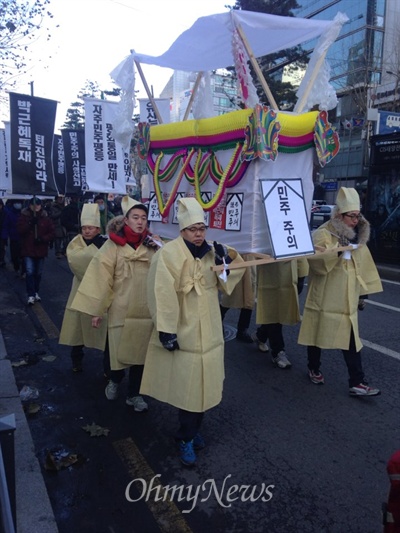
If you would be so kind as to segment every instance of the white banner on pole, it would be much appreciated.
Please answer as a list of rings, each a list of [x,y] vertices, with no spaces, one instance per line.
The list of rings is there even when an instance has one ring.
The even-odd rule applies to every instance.
[[[92,191],[105,193],[126,194],[126,186],[132,179],[132,175],[129,154],[125,152],[121,144],[114,140],[112,133],[112,127],[117,111],[118,106],[116,102],[94,99],[85,99],[85,147],[86,169],[86,179],[89,190]]]
[[[262,195],[274,257],[278,258],[291,257],[305,255],[314,253],[314,249],[310,232],[301,179],[263,180],[260,181]]]
[[[158,121],[152,104],[149,99],[139,99],[140,111],[140,122],[145,122],[151,125],[157,125]],[[167,97],[163,99],[154,99],[162,120],[164,124],[171,122],[170,117],[170,101]]]

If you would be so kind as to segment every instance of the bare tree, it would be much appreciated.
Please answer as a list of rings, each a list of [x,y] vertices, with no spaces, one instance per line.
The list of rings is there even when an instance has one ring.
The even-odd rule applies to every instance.
[[[30,46],[44,33],[47,40],[51,39],[49,23],[53,16],[49,10],[50,0],[0,0],[0,94],[4,94],[5,89],[12,88],[17,77],[25,73],[29,57]]]

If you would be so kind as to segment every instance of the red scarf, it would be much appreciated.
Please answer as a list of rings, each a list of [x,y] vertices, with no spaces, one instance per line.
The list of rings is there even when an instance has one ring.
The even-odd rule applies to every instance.
[[[122,229],[123,235],[119,235],[115,233],[110,232],[110,239],[117,244],[124,247],[127,243],[135,249],[137,249],[144,240],[149,234],[147,228],[140,234],[133,231],[130,227],[125,224]]]

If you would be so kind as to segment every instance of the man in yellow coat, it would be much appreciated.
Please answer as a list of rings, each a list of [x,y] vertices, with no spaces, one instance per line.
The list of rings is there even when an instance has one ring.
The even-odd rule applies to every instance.
[[[82,233],[73,238],[68,245],[66,252],[69,266],[74,276],[71,289],[65,311],[59,339],[59,343],[71,346],[72,371],[77,372],[82,372],[82,362],[84,355],[84,346],[105,351],[107,331],[107,319],[102,321],[101,327],[94,329],[91,323],[91,316],[72,309],[72,302],[76,294],[82,279],[92,259],[107,239],[100,235],[100,217],[98,204],[84,204],[80,218]]]
[[[72,304],[72,308],[91,315],[93,327],[99,327],[103,315],[108,312],[108,344],[111,370],[110,379],[105,391],[107,399],[113,400],[117,398],[119,386],[123,378],[125,368],[129,368],[128,394],[126,400],[127,405],[133,406],[136,412],[146,411],[149,407],[139,393],[140,385],[147,348],[153,325],[147,302],[146,286],[150,263],[159,246],[153,239],[148,229],[148,210],[146,206],[125,195],[121,203],[123,215],[113,218],[108,225],[109,238],[90,263]]]
[[[218,289],[230,293],[243,275],[245,269],[224,270],[222,274],[211,270],[215,264],[228,264],[232,261],[244,261],[235,250],[214,242],[214,248],[205,239],[206,229],[203,210],[195,198],[181,198],[178,203],[178,217],[180,236],[164,246],[153,258],[148,281],[148,302],[155,327],[150,340],[140,392],[179,408],[180,427],[175,437],[179,443],[180,457],[183,464],[191,466],[197,461],[194,449],[205,446],[199,430],[205,411],[219,404],[222,397],[224,374],[224,344],[218,294]]]
[[[360,296],[383,291],[382,286],[375,264],[367,247],[370,231],[369,222],[360,214],[360,199],[356,189],[342,187],[338,193],[336,204],[330,220],[319,227],[313,234],[313,240],[316,251],[324,252],[309,258],[310,269],[308,293],[298,340],[299,344],[306,345],[308,353],[308,374],[312,383],[323,384],[324,378],[320,370],[321,349],[342,349],[349,376],[349,394],[353,396],[374,396],[380,394],[379,389],[369,386],[365,379],[361,359],[362,344],[358,333],[358,302]],[[342,252],[335,251],[336,247],[350,245],[353,249]]]
[[[308,263],[304,257],[287,261],[283,261],[257,266],[257,300],[256,323],[260,325],[252,339],[257,343],[259,350],[265,352],[268,338],[270,346],[272,363],[278,368],[287,370],[292,366],[286,354],[283,333],[283,325],[295,325],[300,321],[299,302],[298,296],[302,290],[305,278],[308,274]]]

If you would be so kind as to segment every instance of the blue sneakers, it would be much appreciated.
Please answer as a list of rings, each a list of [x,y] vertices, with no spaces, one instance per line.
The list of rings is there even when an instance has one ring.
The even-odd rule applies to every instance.
[[[193,440],[187,442],[183,441],[179,441],[179,447],[180,459],[182,463],[186,466],[192,466],[195,464],[196,460],[196,456],[194,450]]]

